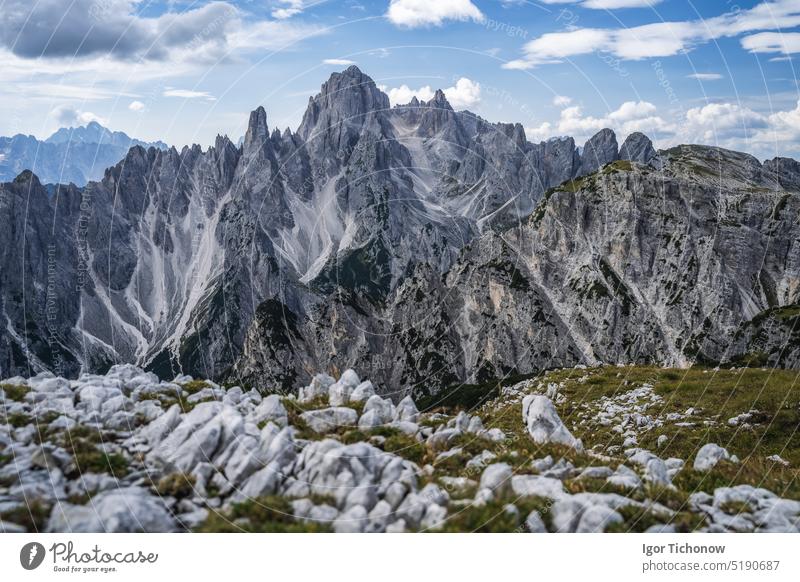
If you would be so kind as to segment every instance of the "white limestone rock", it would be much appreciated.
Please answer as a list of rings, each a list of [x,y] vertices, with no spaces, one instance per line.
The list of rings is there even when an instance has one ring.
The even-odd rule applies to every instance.
[[[271,394],[264,398],[258,406],[248,415],[248,419],[256,425],[266,422],[272,422],[281,427],[285,427],[288,423],[288,413],[282,402],[281,396],[277,394]]]
[[[721,460],[732,460],[731,456],[726,449],[714,443],[708,443],[699,450],[694,460],[693,467],[695,471],[703,472],[707,472],[714,468]]]
[[[511,482],[513,473],[511,467],[506,463],[496,463],[487,467],[482,473],[479,485],[480,489],[490,489],[496,496],[500,496],[511,488]]]
[[[69,504],[64,502],[55,504],[47,525],[47,532],[95,533],[170,532],[177,529],[175,521],[160,499],[152,495],[142,488],[134,486],[102,492],[93,498],[91,502],[85,506]]]
[[[407,421],[417,423],[419,420],[419,411],[411,396],[406,396],[397,404],[394,420],[401,421]]]
[[[321,397],[328,395],[328,391],[331,385],[335,384],[335,379],[327,374],[317,374],[312,379],[309,385],[300,389],[298,395],[298,402],[305,403]]]
[[[368,522],[368,512],[363,506],[355,505],[340,514],[333,522],[333,528],[336,533],[362,533]]]
[[[574,449],[582,452],[583,446],[581,441],[573,436],[561,420],[552,402],[547,396],[539,395],[528,395],[523,399],[522,410],[523,421],[530,435],[537,444],[557,443]]]
[[[525,524],[526,528],[529,533],[547,533],[547,528],[538,511],[534,510],[535,511],[531,511],[525,520]]]
[[[387,424],[393,421],[395,416],[395,408],[392,402],[377,395],[372,395],[367,400],[364,406],[364,413],[374,411],[381,424]]]
[[[307,411],[300,415],[300,416],[310,429],[318,433],[323,434],[333,431],[340,427],[352,427],[356,426],[358,418],[357,412],[351,408],[345,407],[331,407],[323,409]]]
[[[644,479],[651,484],[660,487],[667,487],[671,488],[672,486],[667,467],[663,460],[656,458],[650,459],[645,467]]]
[[[373,384],[367,380],[357,385],[350,396],[350,402],[362,402],[368,400],[372,396],[376,394]]]
[[[521,497],[540,497],[552,499],[560,499],[567,495],[561,480],[537,475],[514,475],[511,479],[511,487],[515,495]]]

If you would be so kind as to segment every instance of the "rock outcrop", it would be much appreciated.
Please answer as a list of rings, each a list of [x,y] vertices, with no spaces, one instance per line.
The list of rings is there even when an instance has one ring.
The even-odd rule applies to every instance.
[[[397,405],[375,394],[363,401],[329,407],[342,385],[363,384],[352,369],[335,379],[316,375],[305,393],[327,386],[327,392],[307,401],[179,376],[169,383],[131,365],[113,366],[106,375],[84,375],[72,381],[46,373],[2,380],[0,437],[0,525],[3,531],[97,532],[248,531],[331,531],[340,532],[471,531],[491,524],[494,531],[596,532],[634,528],[653,523],[666,528],[689,521],[700,531],[799,531],[800,502],[782,498],[765,488],[737,484],[690,492],[689,503],[670,508],[649,497],[664,489],[674,489],[673,478],[679,471],[697,471],[701,477],[716,468],[702,459],[721,459],[721,449],[711,443],[700,449],[693,468],[684,468],[682,459],[663,459],[643,448],[626,449],[623,457],[607,445],[605,455],[585,450],[560,418],[553,402],[532,383],[521,383],[472,412],[426,412],[407,396]],[[631,415],[642,406],[632,399],[618,413]],[[590,490],[610,486],[615,492]],[[710,482],[725,478],[716,472]],[[491,425],[500,419],[505,429]],[[511,409],[515,422],[506,422]]]
[[[124,160],[85,187],[45,187],[28,171],[0,187],[0,246],[8,250],[0,261],[0,311],[7,322],[0,336],[0,375],[31,375],[45,369],[70,378],[122,362],[135,363],[168,378],[183,373],[286,393],[308,385],[314,370],[370,369],[375,386],[398,399],[411,391],[418,397],[461,382],[477,384],[511,375],[576,364],[649,362],[675,366],[748,361],[786,367],[800,366],[798,338],[800,166],[782,157],[763,164],[748,155],[710,147],[682,146],[656,153],[645,135],[631,134],[618,152],[616,135],[605,128],[578,150],[570,137],[530,144],[520,124],[490,123],[471,113],[454,111],[440,91],[432,100],[393,107],[369,76],[352,67],[333,75],[312,98],[297,132],[271,130],[263,107],[253,112],[241,147],[220,136],[212,148],[130,149]]]

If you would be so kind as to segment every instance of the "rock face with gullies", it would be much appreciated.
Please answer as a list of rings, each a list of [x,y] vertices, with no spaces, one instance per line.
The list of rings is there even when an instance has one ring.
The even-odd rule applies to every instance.
[[[253,111],[241,147],[220,136],[212,148],[131,149],[123,161],[83,188],[58,186],[56,196],[29,172],[0,187],[0,244],[3,248],[0,311],[7,322],[0,337],[0,376],[49,370],[73,377],[84,371],[104,370],[116,362],[132,362],[171,377],[180,372],[288,392],[308,384],[313,370],[371,369],[379,391],[429,393],[458,382],[478,383],[506,375],[576,364],[650,362],[683,366],[697,360],[725,362],[754,354],[777,366],[798,366],[798,225],[800,170],[795,161],[780,158],[763,164],[751,156],[710,147],[681,146],[653,155],[652,144],[639,133],[626,138],[620,153],[612,131],[599,131],[580,153],[571,137],[530,144],[520,124],[490,123],[471,113],[454,111],[440,91],[431,100],[392,107],[372,80],[354,66],[333,75],[310,102],[298,131],[270,129],[264,108]]]
[[[627,137],[624,142],[619,151],[619,159],[623,160],[627,160],[643,164],[647,164],[657,156],[657,152],[654,148],[650,139],[640,132],[634,132]]]
[[[590,138],[585,144],[580,157],[581,161],[580,167],[577,173],[578,177],[592,173],[607,164],[619,159],[618,146],[615,133],[610,129],[607,128],[600,131]]]

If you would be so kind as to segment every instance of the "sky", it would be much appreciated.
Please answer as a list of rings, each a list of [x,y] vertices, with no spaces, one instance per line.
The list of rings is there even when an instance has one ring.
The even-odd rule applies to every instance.
[[[467,109],[490,121],[521,122],[531,142],[568,134],[581,143],[604,126],[616,130],[620,142],[631,131],[644,131],[660,148],[682,143],[702,143],[750,152],[762,159],[782,155],[800,157],[800,95],[797,72],[800,56],[800,0],[536,0],[245,0],[237,1],[167,0],[0,0],[0,135],[31,134],[44,139],[56,129],[96,121],[140,139],[161,140],[179,147],[194,143],[209,146],[218,133],[236,139],[243,134],[250,111],[263,104],[271,127],[296,129],[309,100],[331,73],[355,63],[389,94],[392,104],[408,102],[414,95],[426,100],[440,87],[456,110]]]

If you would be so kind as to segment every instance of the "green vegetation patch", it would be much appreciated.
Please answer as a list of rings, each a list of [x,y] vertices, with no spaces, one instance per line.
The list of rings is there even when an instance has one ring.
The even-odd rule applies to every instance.
[[[0,386],[4,393],[6,398],[18,402],[22,402],[29,391],[30,393],[30,388],[26,386],[6,383],[2,383]]]
[[[64,448],[73,456],[75,465],[71,473],[78,475],[86,472],[99,473],[108,473],[117,478],[123,477],[128,473],[129,465],[128,460],[120,453],[107,453],[100,448],[104,442],[109,442],[113,440],[98,430],[84,426],[78,426],[59,433],[55,438],[55,442]]]
[[[161,478],[156,486],[156,491],[159,495],[174,497],[180,499],[192,496],[194,493],[194,488],[196,480],[194,475],[182,473],[172,473]]]
[[[240,503],[234,504],[229,511],[212,511],[206,521],[197,527],[194,531],[205,533],[239,533],[243,532],[258,533],[315,533],[331,531],[329,525],[316,522],[304,522],[295,520],[290,500],[279,496],[264,496]]]
[[[27,504],[5,512],[0,513],[0,518],[4,521],[11,522],[25,527],[28,532],[43,532],[45,528],[47,520],[50,514],[50,507],[40,500],[36,499],[31,501]]]

